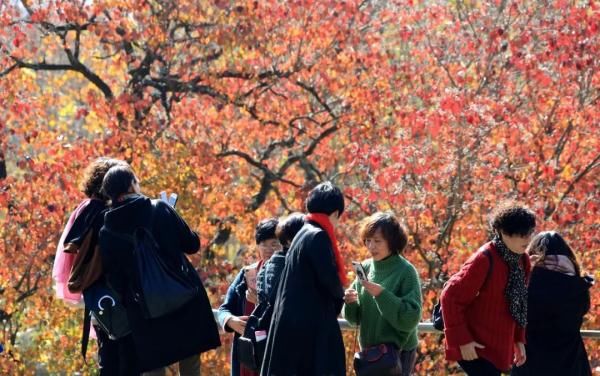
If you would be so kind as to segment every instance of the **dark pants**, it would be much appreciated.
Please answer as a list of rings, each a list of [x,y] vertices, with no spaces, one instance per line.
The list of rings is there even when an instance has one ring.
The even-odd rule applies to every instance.
[[[480,358],[470,361],[466,361],[462,360],[458,362],[462,369],[465,371],[468,376],[501,376],[501,371],[496,368],[492,363],[482,358]]]
[[[408,376],[412,375],[416,360],[416,349],[411,350],[400,351],[400,358],[402,366],[402,376]]]
[[[100,370],[100,376],[125,376],[138,375],[133,342],[131,334],[125,337],[117,340],[111,340],[105,332],[98,327],[95,327],[98,345],[98,359]]]
[[[193,355],[178,362],[179,374],[181,376],[200,376],[201,374],[200,355]],[[167,366],[147,372],[143,372],[143,376],[167,376]]]

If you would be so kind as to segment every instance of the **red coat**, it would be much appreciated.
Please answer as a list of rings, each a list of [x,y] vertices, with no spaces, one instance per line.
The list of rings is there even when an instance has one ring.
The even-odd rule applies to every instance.
[[[491,362],[500,370],[505,371],[510,369],[513,362],[514,350],[514,343],[519,342],[525,343],[525,330],[517,325],[510,313],[504,293],[508,278],[509,267],[499,254],[494,245],[490,242],[484,245],[468,259],[459,272],[453,275],[447,283],[441,295],[441,303],[445,329],[445,341],[446,359],[455,361],[462,360],[459,346],[475,341],[486,347],[482,349],[476,349],[479,356]],[[528,255],[524,255],[521,259],[525,269],[526,278],[528,278],[531,266]],[[486,278],[490,264],[490,258],[483,252],[487,247],[492,257],[492,273]]]

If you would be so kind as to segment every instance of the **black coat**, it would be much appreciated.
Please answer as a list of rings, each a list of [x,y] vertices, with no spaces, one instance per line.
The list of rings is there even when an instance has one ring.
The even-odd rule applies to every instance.
[[[197,252],[200,245],[198,236],[176,212],[173,208],[163,201],[157,200],[153,202],[145,196],[137,195],[118,204],[105,214],[104,225],[100,231],[100,246],[102,253],[104,272],[113,286],[123,294],[135,346],[135,353],[140,371],[145,371],[168,365],[187,357],[218,347],[220,343],[218,330],[206,292],[203,287],[197,273],[192,273],[200,287],[198,297],[177,311],[156,319],[144,319],[141,310],[130,294],[131,274],[134,269],[133,246],[128,242],[110,233],[110,231],[131,235],[140,226],[149,225],[153,207],[155,211],[151,227],[152,233],[159,246],[160,255],[165,263],[180,267],[180,253],[184,252],[189,254]]]
[[[580,330],[584,316],[590,308],[590,279],[576,276],[572,276],[538,267],[532,270],[528,293],[528,325],[526,331],[526,362],[523,366],[513,368],[511,375],[523,376],[550,375],[588,376],[592,374],[587,355],[581,335]]]
[[[268,332],[267,345],[261,375],[294,375],[298,376],[309,375],[321,376],[326,375],[345,375],[345,351],[341,333],[337,318],[342,308],[344,291],[338,276],[331,242],[326,232],[315,224],[309,221],[297,234],[286,256],[286,263],[280,280],[271,324]]]

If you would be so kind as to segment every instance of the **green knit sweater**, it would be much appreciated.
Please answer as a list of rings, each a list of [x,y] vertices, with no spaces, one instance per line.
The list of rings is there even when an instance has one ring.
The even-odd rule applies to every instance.
[[[381,261],[366,260],[362,264],[368,274],[369,281],[379,284],[384,288],[378,297],[372,297],[356,279],[351,286],[358,291],[358,303],[346,304],[344,308],[344,316],[351,324],[360,325],[360,344],[362,348],[384,343],[395,343],[401,350],[410,350],[415,349],[418,343],[417,334],[417,327],[421,317],[422,301],[419,277],[413,265],[401,256],[393,255]]]

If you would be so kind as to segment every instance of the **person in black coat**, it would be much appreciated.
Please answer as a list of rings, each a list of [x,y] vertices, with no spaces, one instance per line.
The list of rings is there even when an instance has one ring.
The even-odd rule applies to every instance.
[[[590,308],[590,297],[589,288],[594,283],[591,277],[582,277],[579,265],[575,255],[564,239],[557,232],[547,231],[539,234],[531,241],[528,251],[534,264],[528,289],[528,325],[526,329],[526,344],[527,362],[522,366],[513,368],[511,375],[518,376],[556,375],[583,376],[591,376],[591,369],[580,331],[584,316]]]
[[[181,268],[181,252],[189,254],[197,252],[200,246],[199,237],[176,212],[170,205],[160,200],[153,200],[141,194],[137,178],[129,166],[115,166],[108,171],[103,182],[103,191],[112,199],[112,207],[105,215],[104,224],[100,232],[99,240],[105,276],[116,290],[122,294],[132,334],[133,344],[129,352],[129,362],[135,363],[139,372],[154,370],[182,360],[198,357],[200,353],[213,349],[221,345],[218,330],[206,292],[197,273],[192,268],[186,277],[198,287],[198,296],[176,311],[157,318],[149,319],[144,318],[140,307],[131,294],[132,274],[136,267],[134,262],[133,245],[118,235],[133,235],[137,228],[148,226],[158,245],[159,253],[163,262],[173,268]],[[194,373],[199,374],[199,368]]]
[[[307,222],[295,237],[286,256],[286,263],[280,280],[271,324],[268,333],[265,355],[260,375],[319,375],[345,375],[345,351],[341,333],[337,318],[342,309],[346,275],[334,232],[334,227],[344,209],[344,200],[340,189],[327,182],[318,185],[310,192],[306,202],[306,208],[309,213],[306,217]]]

